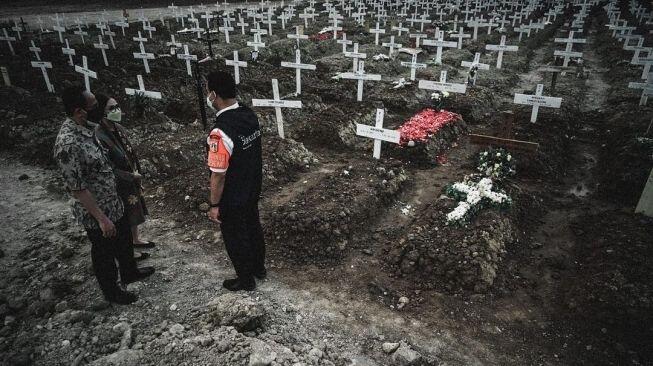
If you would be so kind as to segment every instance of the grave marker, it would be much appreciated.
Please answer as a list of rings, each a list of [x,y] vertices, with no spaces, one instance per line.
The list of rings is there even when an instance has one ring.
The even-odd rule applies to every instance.
[[[487,70],[491,69],[489,64],[484,64],[480,62],[480,58],[481,54],[478,52],[476,52],[474,58],[472,62],[466,61],[462,61],[461,64],[462,67],[466,67],[471,70],[470,71],[470,72],[475,68],[473,76],[471,80],[472,81],[472,85],[475,86],[478,73],[478,70]]]
[[[497,61],[496,68],[501,69],[502,64],[503,52],[514,52],[518,51],[518,46],[511,46],[505,44],[506,40],[506,36],[502,34],[501,40],[499,45],[486,45],[485,50],[498,51]]]
[[[456,93],[465,94],[467,85],[466,84],[452,83],[447,82],[447,71],[441,71],[440,77],[439,81],[424,80],[420,80],[418,84],[418,88],[422,89],[439,91],[442,92],[451,92]]]
[[[358,43],[354,43],[353,52],[344,52],[344,56],[349,58],[353,58],[353,71],[355,72],[357,71],[358,63],[360,59],[366,59],[367,55],[366,53],[360,53],[359,50],[359,45]]]
[[[463,38],[464,39],[466,39],[471,37],[471,35],[469,34],[465,34],[464,31],[464,27],[462,26],[460,26],[458,33],[450,35],[450,38],[456,38],[458,39],[457,43],[457,47],[458,49],[462,49]]]
[[[137,59],[141,59],[143,62],[146,73],[149,74],[150,72],[149,64],[148,60],[152,60],[156,59],[153,53],[146,53],[143,43],[139,43],[140,47],[140,52],[133,53],[133,58]]]
[[[647,100],[649,95],[653,95],[653,73],[649,73],[645,83],[631,82],[628,84],[628,88],[635,89],[641,89],[642,91],[639,104],[640,106],[644,106],[647,104]]]
[[[85,86],[86,90],[90,92],[91,91],[90,84],[90,78],[98,79],[97,78],[97,73],[89,69],[88,66],[87,58],[86,56],[82,56],[82,60],[83,66],[75,65],[75,71],[83,75],[84,77]]]
[[[162,96],[160,92],[156,92],[150,91],[145,90],[144,83],[143,79],[141,75],[137,75],[138,84],[140,89],[126,88],[125,87],[125,91],[127,95],[139,95],[153,99],[162,99]]]
[[[379,26],[379,22],[376,22],[376,28],[374,29],[370,29],[369,32],[374,34],[375,36],[375,45],[379,46],[379,35],[381,34],[385,34],[385,29],[380,29]]]
[[[295,49],[295,63],[289,62],[281,62],[281,67],[295,68],[296,72],[296,95],[301,94],[301,70],[316,70],[316,65],[310,64],[305,64],[301,63],[301,54],[300,49]]]
[[[16,40],[16,38],[14,37],[9,36],[6,29],[4,28],[2,29],[3,33],[3,36],[0,36],[0,41],[6,41],[10,50],[11,54],[15,56],[16,55],[12,44],[11,42],[17,41]]]
[[[402,67],[403,66],[408,67],[411,69],[410,80],[414,81],[415,79],[416,73],[416,69],[426,68],[427,66],[426,64],[422,63],[417,63],[417,54],[413,52],[411,62],[401,62]]]
[[[174,34],[171,34],[171,38],[170,42],[166,42],[166,46],[170,48],[170,54],[172,55],[176,55],[177,49],[182,47],[182,44],[176,41]]]
[[[35,45],[34,40],[31,40],[30,42],[31,46],[29,48],[30,51],[34,53],[37,60],[37,61],[41,61],[40,55],[41,49]]]
[[[402,44],[395,43],[395,36],[393,35],[391,35],[390,42],[382,43],[382,46],[387,47],[389,48],[389,52],[388,56],[391,57],[393,57],[394,49],[397,48],[401,48],[402,46]]]
[[[234,77],[236,85],[240,84],[240,75],[239,68],[242,67],[247,67],[247,62],[243,61],[239,61],[239,55],[237,50],[233,50],[233,60],[230,60],[226,59],[225,63],[229,66],[233,66],[234,68]]]
[[[99,49],[100,49],[102,54],[105,67],[109,67],[108,62],[106,54],[106,50],[110,48],[109,47],[108,45],[103,43],[103,39],[102,35],[98,35],[99,41],[99,43],[93,44],[94,48]]]
[[[273,99],[252,99],[252,105],[256,107],[271,107],[275,108],[276,119],[279,136],[283,139],[285,136],[284,134],[283,117],[281,110],[281,108],[302,108],[302,101],[295,101],[281,100],[280,97],[277,79],[272,79]]]
[[[380,160],[382,141],[398,144],[400,141],[400,132],[397,130],[391,130],[383,128],[384,109],[380,108],[377,108],[375,122],[375,126],[370,126],[356,123],[356,135],[374,139],[373,157]]]
[[[185,60],[187,70],[187,74],[192,77],[191,61],[197,61],[197,57],[198,56],[189,54],[188,45],[185,44],[183,47],[184,49],[184,53],[182,54],[177,54],[177,58],[181,60]]]
[[[425,46],[430,46],[437,47],[435,60],[436,64],[442,64],[442,47],[452,48],[456,48],[458,43],[449,41],[444,41],[443,36],[444,38],[444,32],[438,30],[437,39],[435,40],[424,39],[423,44]]]
[[[49,79],[46,68],[47,69],[52,68],[52,64],[49,62],[36,61],[32,61],[31,66],[35,68],[40,68],[47,88],[48,92],[53,93],[55,92],[54,88]]]
[[[539,110],[539,107],[560,108],[561,104],[562,98],[543,96],[543,84],[537,84],[535,95],[515,94],[513,103],[523,105],[527,105],[532,106],[532,111],[530,120],[533,124],[536,122]]]
[[[364,69],[364,61],[360,61],[357,70],[354,72],[347,72],[339,74],[339,78],[346,79],[357,80],[357,101],[362,101],[363,91],[363,82],[367,80],[368,81],[381,81],[381,74],[365,74]]]
[[[72,56],[75,55],[76,55],[76,53],[75,49],[70,48],[68,39],[65,39],[65,43],[66,47],[62,48],[62,52],[64,55],[68,55],[69,60],[69,64],[70,66],[74,66],[74,64]]]

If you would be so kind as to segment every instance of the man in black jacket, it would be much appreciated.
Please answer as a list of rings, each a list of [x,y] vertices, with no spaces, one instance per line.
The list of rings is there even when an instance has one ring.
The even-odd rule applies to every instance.
[[[214,126],[207,139],[208,150],[208,166],[211,172],[210,181],[210,209],[208,213],[209,219],[220,224],[227,252],[233,264],[237,278],[224,280],[223,287],[232,291],[255,289],[256,285],[254,278],[264,279],[266,275],[264,263],[265,246],[258,208],[262,179],[262,162],[261,131],[256,114],[249,108],[239,104],[236,98],[236,84],[231,75],[225,72],[215,71],[207,75],[206,80],[207,105],[217,112]]]

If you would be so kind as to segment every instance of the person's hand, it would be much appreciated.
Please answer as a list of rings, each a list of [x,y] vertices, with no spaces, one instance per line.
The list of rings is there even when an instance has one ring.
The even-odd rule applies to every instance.
[[[207,215],[211,221],[218,223],[221,223],[220,218],[219,208],[217,207],[213,207],[208,210]]]
[[[116,228],[114,224],[108,217],[104,216],[100,221],[99,219],[99,225],[104,237],[110,238],[116,236]]]

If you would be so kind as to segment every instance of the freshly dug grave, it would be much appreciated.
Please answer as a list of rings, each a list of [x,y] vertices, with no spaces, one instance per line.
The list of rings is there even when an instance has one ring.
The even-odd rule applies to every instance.
[[[286,204],[278,208],[267,217],[265,230],[268,241],[279,247],[284,256],[301,263],[332,263],[343,257],[349,247],[353,244],[351,240],[355,233],[364,230],[378,215],[378,211],[384,207],[398,194],[407,178],[400,163],[395,161],[377,162],[368,162],[344,165],[337,170],[329,172],[327,176]]]
[[[516,228],[510,219],[500,211],[493,209],[487,209],[480,212],[467,227],[446,224],[446,214],[452,211],[458,203],[442,195],[438,200],[425,210],[423,214],[412,224],[405,237],[396,242],[386,243],[387,261],[391,269],[400,277],[415,278],[417,287],[436,290],[450,293],[463,291],[484,292],[491,288],[505,252],[506,245],[516,237]]]

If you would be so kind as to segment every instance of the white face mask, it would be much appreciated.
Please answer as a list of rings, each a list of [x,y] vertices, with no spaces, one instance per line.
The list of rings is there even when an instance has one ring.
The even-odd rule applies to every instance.
[[[216,109],[213,105],[214,98],[213,100],[210,99],[210,95],[211,93],[208,94],[206,98],[206,102],[208,107],[215,111]]]
[[[106,118],[111,121],[114,122],[119,122],[121,121],[122,113],[120,108],[117,108],[113,110],[108,112]]]

